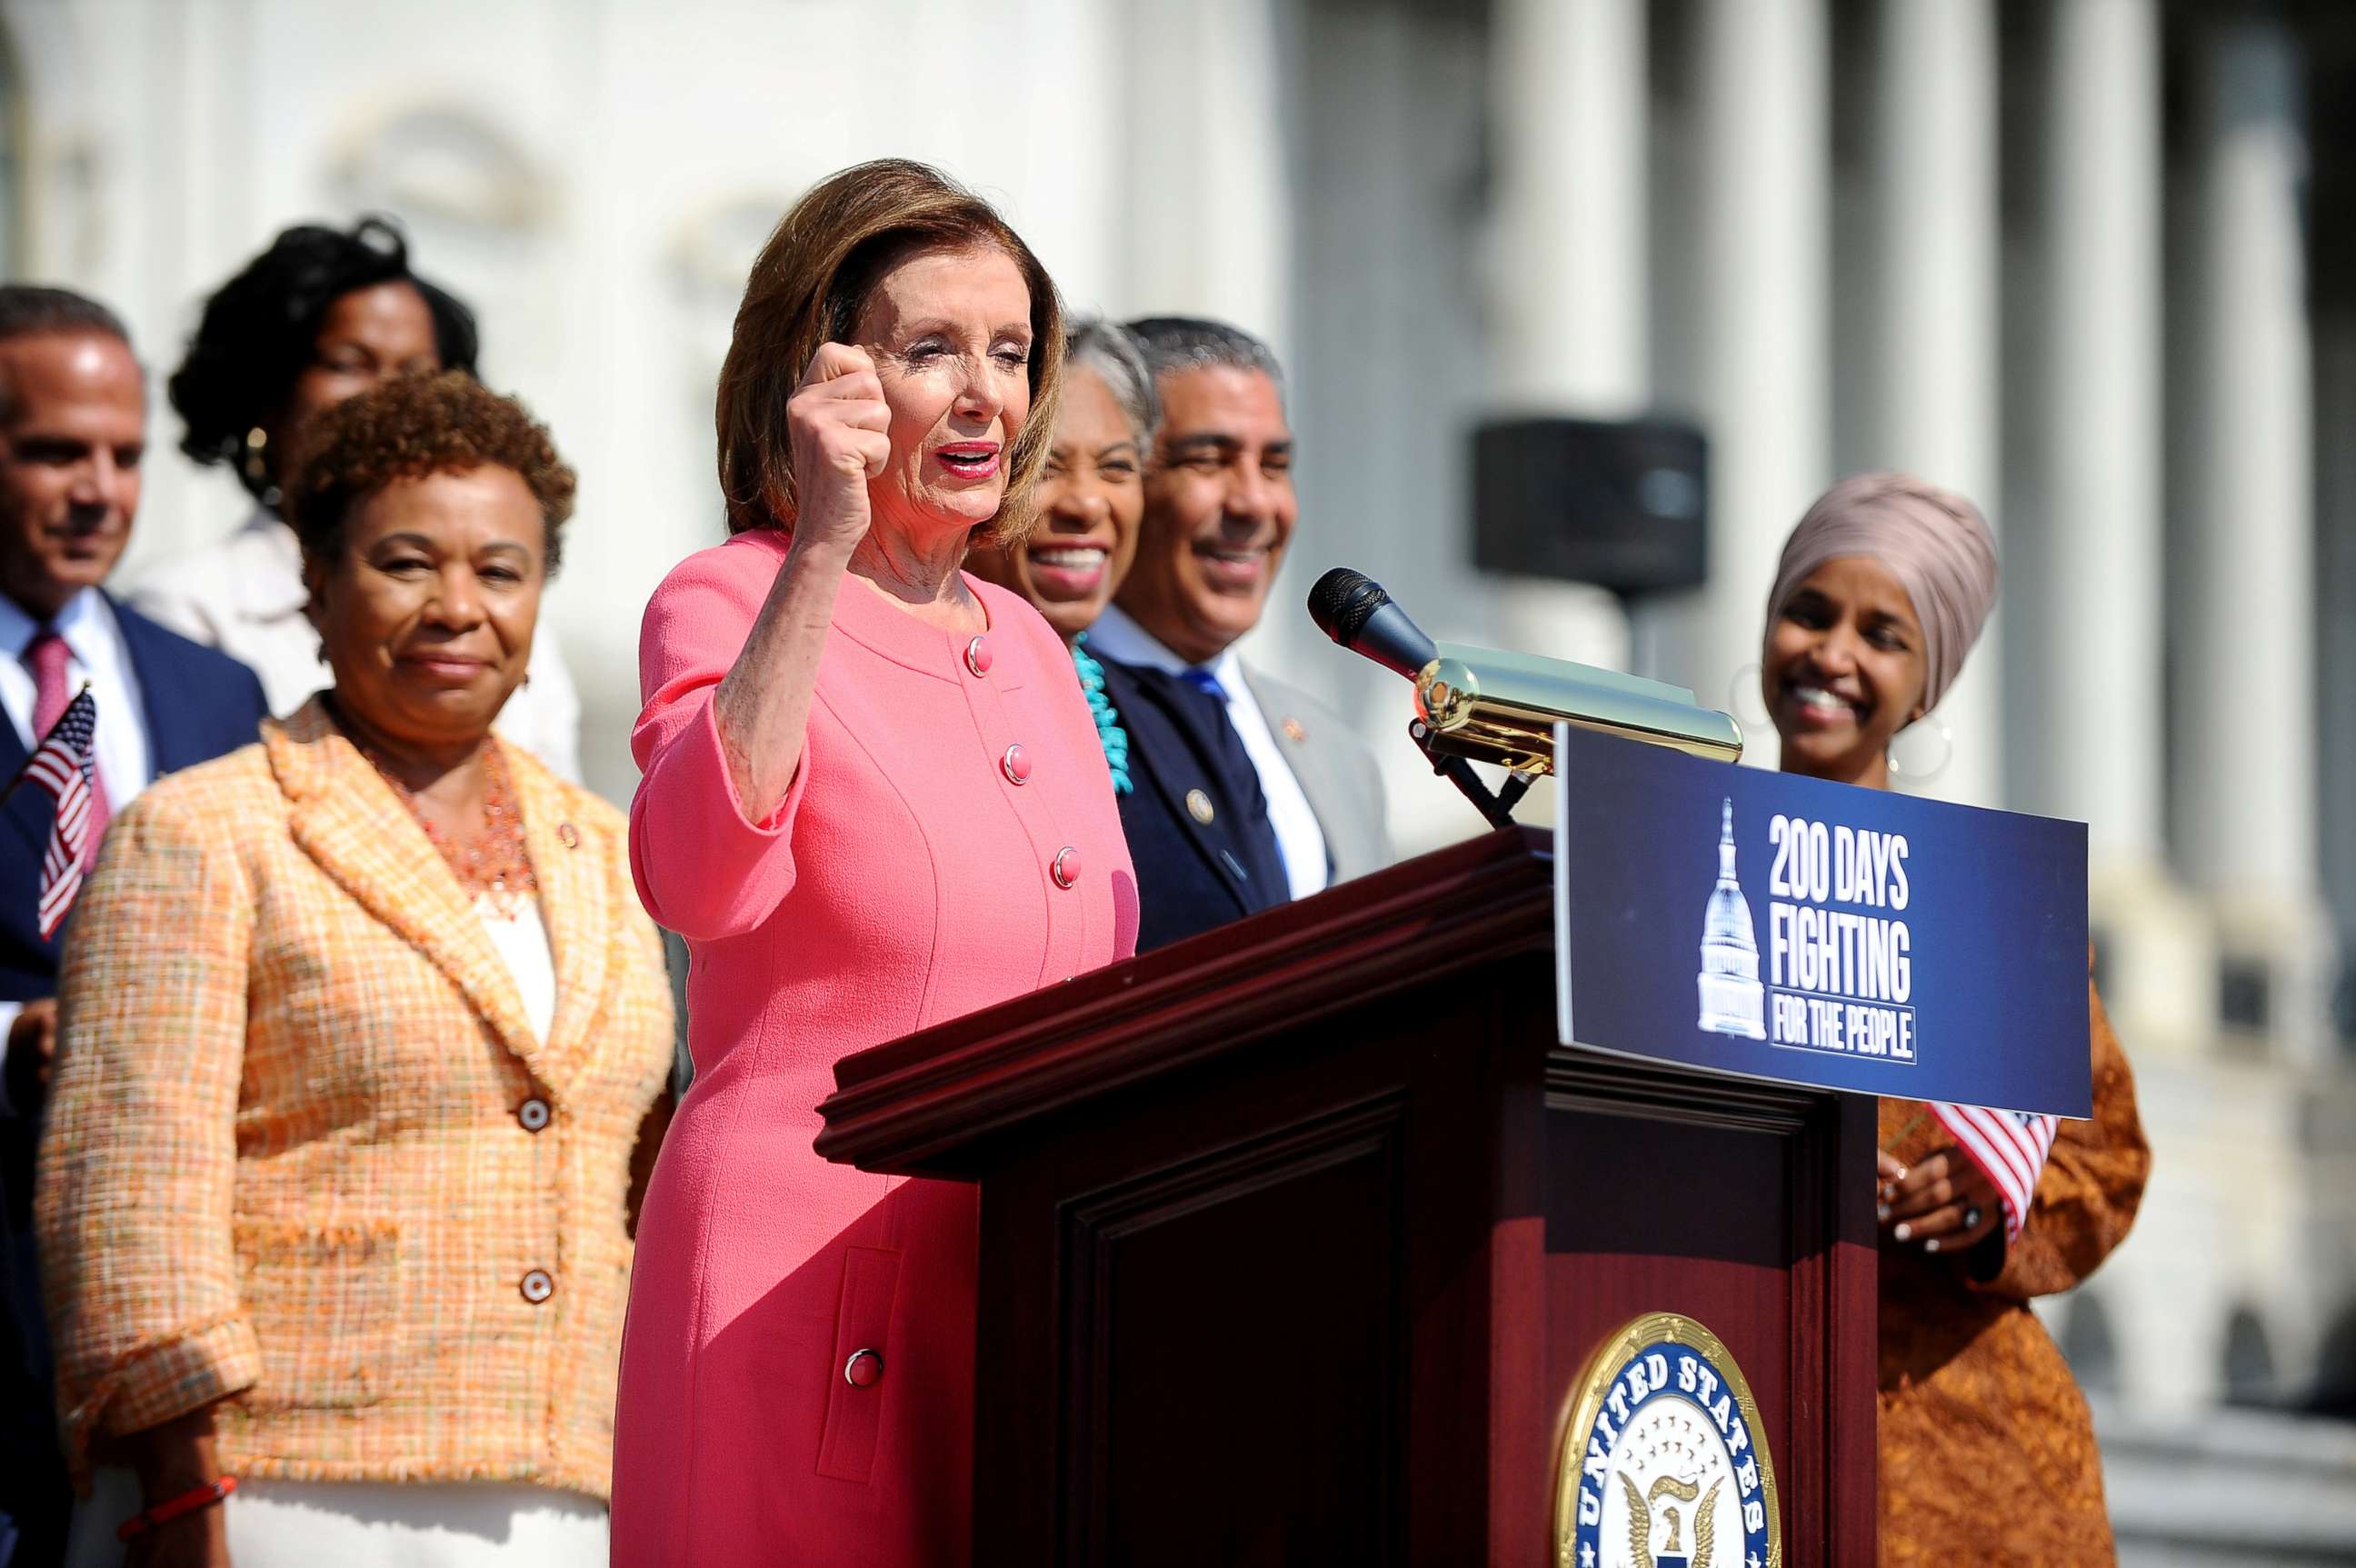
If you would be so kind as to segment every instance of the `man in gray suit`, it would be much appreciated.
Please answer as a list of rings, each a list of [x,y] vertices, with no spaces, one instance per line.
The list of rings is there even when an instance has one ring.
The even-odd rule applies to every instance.
[[[1135,561],[1112,606],[1087,635],[1088,650],[1107,664],[1110,690],[1131,735],[1130,773],[1149,775],[1122,802],[1143,905],[1142,949],[1380,868],[1390,860],[1380,779],[1372,756],[1334,712],[1305,693],[1242,663],[1232,645],[1258,621],[1297,521],[1292,436],[1285,413],[1281,371],[1267,345],[1236,328],[1197,318],[1151,317],[1128,323],[1155,378],[1162,414],[1145,478],[1145,507]]]

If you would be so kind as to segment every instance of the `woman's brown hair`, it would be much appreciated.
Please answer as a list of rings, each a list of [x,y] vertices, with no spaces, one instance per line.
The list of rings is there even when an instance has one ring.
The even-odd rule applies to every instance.
[[[1046,461],[1055,423],[1066,346],[1062,307],[1054,283],[1028,246],[987,202],[925,164],[884,158],[844,169],[811,188],[781,220],[753,265],[718,382],[715,413],[719,473],[732,533],[762,527],[790,531],[798,501],[787,432],[787,406],[819,347],[829,341],[851,342],[868,295],[885,273],[910,256],[929,252],[997,250],[1014,261],[1025,277],[1031,297],[1030,410],[1012,445],[1002,506],[974,542],[1016,545],[1031,532],[1031,496]]]

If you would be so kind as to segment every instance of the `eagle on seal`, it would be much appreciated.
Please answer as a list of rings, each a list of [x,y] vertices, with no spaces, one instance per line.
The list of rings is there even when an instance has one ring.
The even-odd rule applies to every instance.
[[[1714,1482],[1706,1496],[1694,1485],[1667,1476],[1658,1477],[1646,1495],[1624,1471],[1619,1473],[1628,1504],[1631,1563],[1637,1568],[1655,1568],[1655,1561],[1650,1544],[1655,1505],[1665,1492],[1676,1501],[1690,1503],[1698,1496],[1702,1501],[1693,1516],[1694,1541],[1688,1568],[1709,1568],[1715,1543],[1714,1512],[1721,1481]],[[1666,1547],[1673,1552],[1677,1545],[1675,1514],[1671,1515],[1672,1537]]]

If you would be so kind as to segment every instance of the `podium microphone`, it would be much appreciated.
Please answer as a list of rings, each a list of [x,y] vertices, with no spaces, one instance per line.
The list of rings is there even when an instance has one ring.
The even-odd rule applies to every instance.
[[[1312,618],[1332,640],[1414,682],[1440,660],[1437,646],[1378,583],[1354,569],[1336,567],[1323,574],[1312,588],[1308,600]],[[1502,793],[1492,791],[1464,758],[1435,751],[1427,722],[1419,716],[1409,724],[1410,734],[1438,774],[1452,782],[1495,829],[1512,825],[1512,809],[1529,786],[1529,777],[1518,773],[1509,778]]]
[[[1439,654],[1435,645],[1378,583],[1353,569],[1339,566],[1325,573],[1312,587],[1308,603],[1312,620],[1335,642],[1413,682]]]
[[[1322,575],[1308,596],[1311,616],[1332,639],[1415,682],[1417,716],[1409,733],[1439,771],[1459,786],[1496,826],[1509,821],[1510,807],[1534,779],[1553,771],[1555,728],[1564,723],[1717,760],[1734,761],[1743,749],[1740,729],[1728,715],[1700,707],[1690,691],[1598,668],[1512,652],[1433,641],[1376,582],[1354,570],[1337,567]],[[1464,764],[1487,761],[1510,770],[1502,802]]]

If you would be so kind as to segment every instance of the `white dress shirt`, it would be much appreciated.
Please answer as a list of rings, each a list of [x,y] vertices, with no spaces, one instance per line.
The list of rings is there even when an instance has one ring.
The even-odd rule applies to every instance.
[[[237,532],[212,546],[172,561],[146,575],[130,597],[138,609],[173,630],[231,655],[257,672],[272,713],[284,717],[329,682],[328,671],[319,658],[319,638],[306,617],[300,546],[294,531],[271,511],[259,509]],[[562,778],[579,781],[579,700],[550,625],[544,617],[536,630],[527,683],[511,694],[495,726],[501,737],[523,747]]]
[[[52,624],[67,643],[69,696],[87,682],[97,705],[93,748],[96,770],[105,790],[110,816],[119,812],[153,781],[153,760],[139,683],[112,609],[100,590],[88,587],[70,601]],[[43,625],[5,596],[0,596],[0,704],[27,752],[39,743],[34,725],[37,682],[25,657]],[[19,1002],[0,1002],[0,1045],[4,1045],[24,1005]],[[32,900],[34,888],[0,889],[0,895]],[[0,1090],[0,1115],[14,1113]]]
[[[1269,818],[1285,865],[1290,897],[1299,900],[1328,886],[1327,846],[1319,822],[1247,682],[1240,658],[1230,646],[1205,667],[1226,693],[1226,714],[1258,773]],[[1193,668],[1116,607],[1108,607],[1087,632],[1089,650],[1121,663],[1159,670],[1182,677]]]

